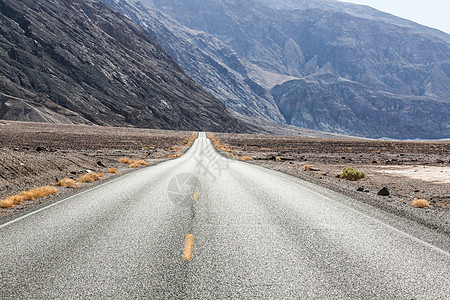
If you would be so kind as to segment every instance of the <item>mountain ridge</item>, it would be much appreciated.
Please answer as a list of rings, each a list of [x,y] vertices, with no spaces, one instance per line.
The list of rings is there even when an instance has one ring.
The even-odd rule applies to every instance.
[[[0,118],[19,118],[30,121],[46,121],[41,115],[47,110],[50,114],[47,121],[60,121],[76,123],[170,129],[194,130],[243,131],[246,126],[228,113],[225,106],[185,74],[183,70],[157,43],[148,32],[98,0],[69,1],[25,0],[20,2],[5,0],[0,3],[0,84],[2,91]],[[65,116],[57,112],[65,111]]]
[[[275,2],[282,3],[286,1],[232,0],[191,1],[169,0],[110,0],[120,12],[125,4],[138,4],[161,14],[153,17],[164,25],[164,18],[173,19],[184,28],[211,38],[203,40],[204,45],[194,44],[201,51],[206,51],[211,65],[218,64],[235,71],[241,75],[235,77],[238,85],[249,88],[253,94],[270,95],[263,99],[252,97],[259,101],[275,101],[285,123],[321,130],[328,128],[339,133],[346,132],[361,136],[377,138],[384,136],[392,138],[445,138],[450,136],[450,47],[447,34],[436,31],[430,34],[429,28],[362,6],[338,3],[331,1],[310,2],[306,1],[287,1],[298,8],[307,3],[309,7],[293,10],[272,8]],[[361,83],[367,91],[361,102],[366,104],[366,111],[372,111],[371,115],[350,114],[351,120],[342,120],[343,124],[333,124],[334,120],[319,119],[320,113],[312,124],[299,119],[292,119],[280,105],[281,96],[293,102],[289,107],[302,107],[301,102],[307,100],[287,94],[287,90],[268,84],[270,74],[277,74],[282,80],[276,85],[286,87],[289,80],[306,80],[308,76],[330,74],[349,81]],[[204,49],[211,48],[212,38],[221,42],[235,53],[235,59],[231,61],[216,57]],[[384,121],[384,128],[377,127],[360,129],[350,124],[359,124],[368,118],[374,121],[386,115],[394,115],[399,121],[394,128]],[[203,67],[184,61],[184,56],[171,53],[189,75],[196,72],[201,73]],[[197,81],[210,90],[214,90],[213,76],[223,76],[219,72],[212,74],[204,73],[206,78]],[[316,95],[329,94],[331,86],[318,83],[312,88],[310,81],[308,85]],[[167,48],[170,43],[159,31],[167,28],[152,28],[155,39]],[[337,95],[336,101],[351,110],[352,98]],[[369,95],[385,103],[374,110],[370,103]],[[182,47],[186,37],[178,36],[179,52],[193,52]],[[346,83],[345,88],[356,88],[349,95],[361,95],[360,87]],[[265,111],[237,111],[255,117]],[[220,98],[231,109],[236,111],[235,104],[229,103],[226,98]],[[178,29],[175,23],[170,29],[172,35],[177,36]],[[258,89],[250,88],[251,82],[245,82],[246,77],[258,85]],[[321,110],[306,111],[306,115],[313,115]],[[144,12],[134,5],[133,9],[139,14]],[[427,120],[415,123],[415,119],[423,120],[426,111]],[[424,104],[438,111],[421,108]],[[265,115],[265,119],[277,121],[273,117]],[[247,101],[239,95],[234,95],[243,102]],[[390,106],[389,101],[398,104]],[[246,106],[250,109],[259,107]]]

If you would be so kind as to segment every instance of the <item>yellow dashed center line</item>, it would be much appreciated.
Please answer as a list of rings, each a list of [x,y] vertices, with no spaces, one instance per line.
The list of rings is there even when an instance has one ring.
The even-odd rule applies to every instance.
[[[195,192],[193,195],[193,200],[197,200],[198,198],[198,193]]]
[[[186,260],[190,260],[192,259],[193,251],[193,247],[194,235],[192,234],[188,234],[186,237],[184,252],[183,259]]]

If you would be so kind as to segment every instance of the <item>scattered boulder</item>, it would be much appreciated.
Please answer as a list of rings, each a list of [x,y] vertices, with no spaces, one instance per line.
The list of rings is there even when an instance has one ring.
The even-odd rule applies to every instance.
[[[39,146],[35,149],[37,152],[48,151],[48,148],[43,147]]]
[[[97,164],[98,166],[103,167],[107,167],[100,161],[98,161]]]
[[[364,191],[364,187],[362,186],[360,187],[359,188],[358,186],[357,191],[362,192]]]
[[[384,196],[389,196],[390,194],[389,189],[388,191],[387,187],[383,187],[377,194],[377,195]]]

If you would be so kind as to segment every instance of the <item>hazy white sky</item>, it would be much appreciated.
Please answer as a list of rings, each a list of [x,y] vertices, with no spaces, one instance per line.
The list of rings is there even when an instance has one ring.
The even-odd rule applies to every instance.
[[[450,0],[342,0],[342,2],[348,2],[367,5],[382,11],[410,20],[429,27],[436,28],[450,34]]]

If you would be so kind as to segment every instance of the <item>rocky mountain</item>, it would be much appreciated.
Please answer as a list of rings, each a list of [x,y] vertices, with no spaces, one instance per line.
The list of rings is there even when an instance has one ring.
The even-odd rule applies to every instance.
[[[202,85],[217,98],[226,104],[228,108],[240,114],[266,120],[271,120],[281,124],[286,123],[270,93],[251,78],[247,69],[258,69],[258,67],[250,64],[239,56],[236,52],[218,39],[207,33],[190,29],[184,26],[169,16],[156,9],[148,7],[140,2],[133,2],[109,0],[102,0],[108,5],[124,14],[138,24],[147,29],[158,42],[196,82]],[[275,74],[274,76],[292,78]]]
[[[62,1],[46,0],[0,0],[0,119],[74,123],[91,123],[103,125],[134,126],[152,128],[193,130],[241,131],[245,126],[229,114],[224,105],[186,75],[176,63],[155,41],[147,31],[99,1],[93,0]]]
[[[367,7],[330,0],[311,1],[301,0],[163,0],[105,0],[109,4],[149,30],[153,37],[171,54],[190,76],[216,95],[233,111],[253,117],[310,128],[370,137],[415,138],[442,138],[450,136],[450,35]]]

